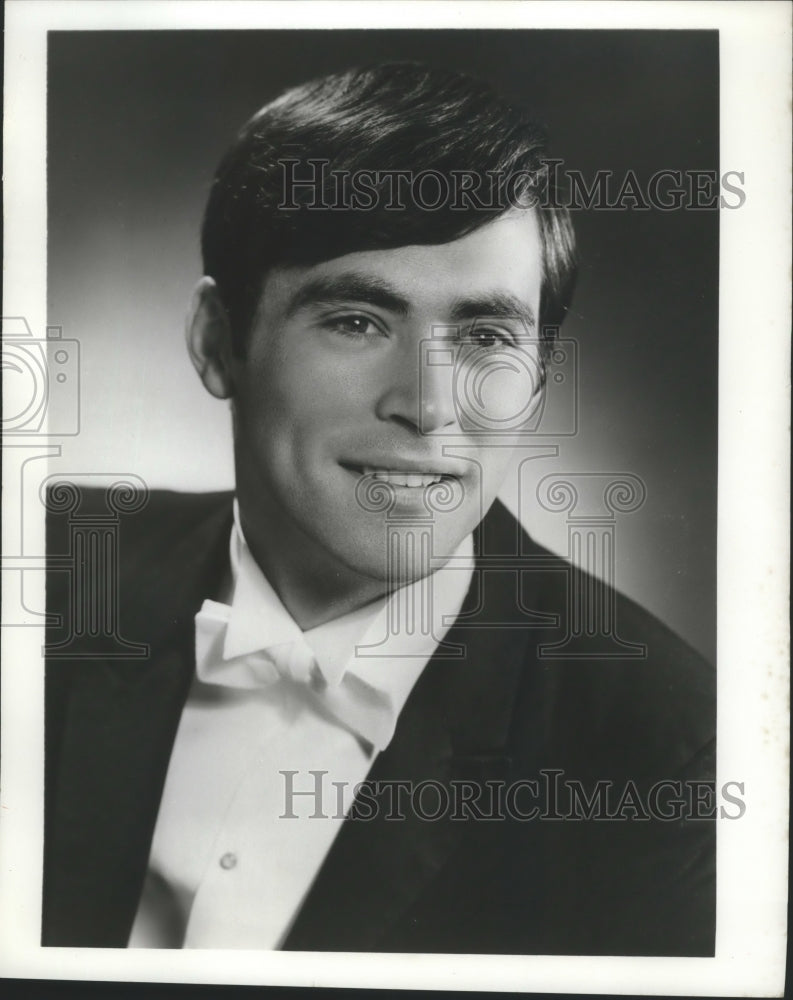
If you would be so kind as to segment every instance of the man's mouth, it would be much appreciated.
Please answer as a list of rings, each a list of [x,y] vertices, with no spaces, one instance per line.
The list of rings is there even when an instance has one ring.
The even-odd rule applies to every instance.
[[[451,475],[437,471],[411,471],[369,466],[359,466],[347,463],[342,463],[343,467],[356,474],[370,477],[375,481],[386,483],[394,486],[418,489],[425,488],[444,481],[457,480],[456,476]]]
[[[439,482],[445,477],[440,473],[412,473],[368,467],[362,467],[362,474],[371,476],[374,480],[391,484],[391,485],[415,488],[421,487],[425,488]]]

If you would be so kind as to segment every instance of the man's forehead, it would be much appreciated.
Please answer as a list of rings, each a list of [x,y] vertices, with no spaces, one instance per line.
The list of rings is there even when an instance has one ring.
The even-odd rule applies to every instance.
[[[357,251],[309,266],[276,267],[268,276],[263,289],[264,300],[290,314],[312,304],[347,300],[373,303],[401,314],[425,307],[446,305],[450,310],[469,300],[498,303],[497,312],[503,313],[510,304],[525,314],[536,304],[542,273],[542,251],[539,230],[534,213],[523,211],[502,217],[449,243]]]

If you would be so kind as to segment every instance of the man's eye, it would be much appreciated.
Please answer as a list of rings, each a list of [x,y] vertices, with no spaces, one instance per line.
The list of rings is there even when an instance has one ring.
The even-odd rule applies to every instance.
[[[358,314],[349,314],[345,315],[332,317],[325,321],[325,326],[334,331],[353,338],[360,338],[376,336],[381,333],[380,328],[368,317]]]
[[[466,337],[467,342],[475,346],[487,349],[497,346],[507,346],[512,343],[511,339],[506,332],[491,328],[483,327],[475,327],[469,331]]]

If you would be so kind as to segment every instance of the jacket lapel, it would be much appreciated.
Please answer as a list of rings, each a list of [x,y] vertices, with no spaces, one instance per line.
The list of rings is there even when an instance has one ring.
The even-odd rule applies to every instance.
[[[481,565],[477,567],[458,621],[448,633],[447,642],[463,645],[466,654],[460,660],[435,656],[422,673],[401,714],[393,740],[375,762],[367,780],[370,786],[390,787],[393,792],[376,796],[379,808],[374,818],[347,818],[283,946],[287,950],[334,950],[367,951],[388,950],[389,932],[432,881],[458,845],[467,824],[447,818],[431,822],[410,808],[410,792],[404,792],[400,819],[387,818],[397,781],[414,790],[421,782],[434,781],[449,787],[450,780],[481,783],[506,777],[509,766],[508,735],[526,651],[526,630],[466,626],[465,621],[493,620],[515,603],[515,577],[511,573],[493,574],[484,595],[480,590]],[[484,525],[489,536],[508,530],[512,518],[499,510]],[[491,537],[487,550],[492,555],[501,539]],[[427,792],[427,803],[438,801],[433,792]],[[484,548],[482,538],[477,539],[477,554]]]

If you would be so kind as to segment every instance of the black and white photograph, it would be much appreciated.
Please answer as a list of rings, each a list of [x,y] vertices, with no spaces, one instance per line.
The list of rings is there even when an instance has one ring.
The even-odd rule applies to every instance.
[[[30,169],[12,162],[6,186],[18,196],[8,220],[7,269],[3,313],[4,652],[4,874],[13,902],[0,913],[0,951],[15,942],[11,975],[85,979],[542,990],[774,995],[784,987],[787,833],[787,511],[790,295],[784,253],[789,250],[789,5],[672,4],[593,4],[601,22],[564,4],[460,5],[356,4],[69,4],[13,4],[10,38],[40,59],[38,90],[19,87],[30,67],[7,63],[17,103],[6,102],[6,146],[40,153]],[[754,7],[767,70],[765,102],[740,104],[736,51]],[[24,118],[23,91],[39,117]]]

